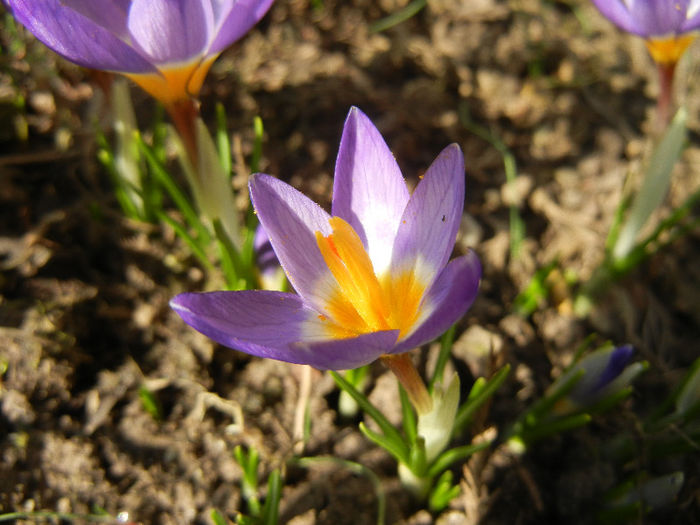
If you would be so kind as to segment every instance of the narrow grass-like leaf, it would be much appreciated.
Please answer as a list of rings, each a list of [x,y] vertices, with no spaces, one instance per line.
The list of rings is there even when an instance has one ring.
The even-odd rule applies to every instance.
[[[456,416],[454,428],[461,431],[471,420],[475,414],[484,404],[501,386],[507,377],[510,371],[510,365],[506,364],[489,380],[483,386],[478,388],[478,393],[472,396],[477,384],[472,388],[472,392],[469,399],[459,408]]]
[[[184,226],[160,210],[156,216],[162,221],[169,225],[182,240],[187,244],[191,251],[207,270],[213,270],[214,268],[212,264],[198,243],[187,231]]]
[[[255,116],[253,121],[254,137],[253,151],[252,151],[250,163],[250,169],[251,173],[257,173],[259,170],[260,160],[262,156],[262,146],[264,135],[264,128],[262,119],[258,116]]]
[[[465,103],[461,103],[459,109],[459,118],[461,123],[467,130],[481,138],[492,146],[501,156],[503,161],[506,178],[506,182],[510,189],[514,190],[517,177],[517,165],[515,157],[503,140],[492,131],[480,125],[473,120],[469,113],[469,106]],[[517,259],[521,248],[525,233],[525,224],[520,215],[517,203],[511,203],[509,206],[509,232],[510,256],[511,260]]]
[[[384,31],[399,24],[404,22],[414,16],[424,8],[427,4],[427,0],[413,0],[411,3],[388,16],[370,25],[370,31],[376,33]]]
[[[330,371],[331,376],[339,387],[348,392],[358,404],[364,412],[375,420],[386,437],[393,442],[400,443],[403,447],[403,459],[407,459],[408,452],[403,439],[399,432],[377,408],[370,402],[366,396],[361,393],[341,375],[334,371]]]
[[[521,437],[525,443],[530,444],[537,440],[588,424],[592,418],[590,414],[585,413],[581,414],[576,414],[549,422],[540,421],[537,425],[529,427],[524,432]]]
[[[632,204],[628,218],[622,227],[612,250],[613,260],[623,260],[634,247],[637,235],[644,225],[651,214],[663,201],[667,193],[672,171],[683,150],[685,144],[686,132],[687,111],[681,106],[653,153],[646,171],[642,185]]]
[[[415,414],[412,403],[410,401],[403,387],[399,383],[398,386],[402,410],[402,423],[409,445],[413,446],[416,442],[417,432],[417,423]]]
[[[217,102],[216,107],[217,126],[216,135],[216,140],[218,153],[224,173],[228,176],[232,176],[232,170],[231,147],[227,129],[227,117],[224,106],[219,102]]]
[[[268,487],[267,494],[262,511],[262,525],[275,525],[278,523],[279,507],[282,491],[282,479],[278,469],[274,469],[270,474],[268,481]]]
[[[443,473],[435,484],[434,488],[431,492],[428,499],[428,507],[433,512],[439,512],[445,508],[460,492],[460,487],[457,485],[452,485],[453,480],[453,476],[451,471],[448,470]]]
[[[212,509],[210,513],[210,517],[214,524],[215,525],[227,525],[227,521],[224,517],[218,510],[214,509]]]
[[[221,267],[223,273],[229,290],[238,290],[240,278],[238,272],[237,256],[235,248],[223,228],[219,219],[215,219],[214,224],[215,233],[217,240],[217,244],[219,248]]]
[[[549,286],[547,283],[547,279],[551,272],[557,267],[558,262],[556,260],[537,270],[531,279],[526,288],[517,295],[514,301],[513,306],[514,311],[525,317],[529,317],[549,295]]]
[[[371,430],[362,422],[360,422],[359,427],[360,431],[370,440],[394,456],[398,462],[406,465],[410,465],[410,459],[408,450],[405,443],[391,439],[385,436]]]
[[[455,334],[456,328],[456,324],[454,324],[442,335],[440,342],[440,352],[435,366],[435,370],[433,375],[429,382],[428,387],[429,391],[432,393],[434,385],[443,380],[444,372],[445,367],[450,357]]]
[[[162,409],[159,401],[151,391],[144,386],[140,386],[138,393],[142,406],[147,413],[156,421],[160,421],[162,418]]]
[[[206,245],[210,240],[210,236],[194,209],[185,195],[179,188],[171,176],[154,154],[151,149],[143,140],[140,135],[136,135],[140,151],[144,156],[153,174],[173,200],[173,201],[185,218],[189,226],[196,231],[202,244]]]
[[[448,468],[449,466],[457,461],[466,459],[475,453],[485,449],[491,446],[492,441],[485,441],[480,443],[453,448],[444,452],[437,457],[426,473],[426,477],[432,477],[436,476]]]

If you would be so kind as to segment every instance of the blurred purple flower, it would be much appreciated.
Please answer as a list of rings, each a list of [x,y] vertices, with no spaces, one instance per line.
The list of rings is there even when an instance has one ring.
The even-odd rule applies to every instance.
[[[122,73],[133,80],[149,93],[167,105],[198,95],[205,76],[215,58],[228,46],[240,38],[266,13],[274,0],[5,0],[15,17],[49,48],[71,61],[88,68]]]
[[[592,0],[601,13],[623,30],[640,36],[647,41],[647,45],[652,56],[658,63],[676,63],[687,47],[697,35],[686,34],[700,28],[700,0]]]
[[[260,277],[260,283],[263,289],[270,290],[279,290],[283,289],[285,278],[283,271],[272,246],[270,239],[261,223],[256,230],[253,242],[253,247],[255,254],[256,264]]]
[[[480,262],[473,252],[449,262],[464,207],[464,160],[459,146],[447,146],[429,168],[411,196],[396,161],[376,128],[360,110],[352,107],[346,120],[336,164],[332,216],[288,184],[265,174],[253,175],[249,187],[256,212],[286,273],[297,294],[258,290],[179,294],[170,304],[188,324],[223,345],[257,356],[337,370],[359,367],[383,356],[403,353],[440,335],[466,312],[476,296],[481,272]]]
[[[595,351],[584,357],[573,365],[570,369],[554,382],[549,391],[554,392],[574,376],[583,372],[581,377],[567,396],[558,403],[556,411],[560,413],[567,413],[579,408],[589,407],[606,397],[627,387],[631,382],[643,369],[643,365],[639,363],[628,365],[634,353],[634,348],[630,345],[623,345],[618,347],[603,348]]]

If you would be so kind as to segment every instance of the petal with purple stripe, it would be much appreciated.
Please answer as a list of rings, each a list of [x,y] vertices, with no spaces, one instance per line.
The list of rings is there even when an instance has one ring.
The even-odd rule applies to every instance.
[[[332,215],[345,219],[357,232],[367,249],[377,274],[384,273],[388,268],[391,258],[391,250],[401,218],[409,198],[409,193],[398,165],[380,133],[364,113],[354,106],[347,116],[336,162],[333,197]]]
[[[116,23],[105,27],[89,16],[70,8],[62,0],[42,0],[39,6],[36,2],[25,0],[9,0],[8,4],[16,18],[40,40],[51,49],[65,58],[79,65],[90,68],[111,71],[140,73],[155,72],[156,68],[128,44],[112,31],[122,28],[123,18],[115,18]],[[109,7],[106,12],[111,12]]]
[[[134,46],[138,48],[155,63],[162,64],[186,62],[204,53],[210,40],[208,32],[213,26],[210,7],[207,11],[201,1],[181,0],[133,0],[129,13],[128,26]]]
[[[412,268],[418,279],[424,286],[429,287],[433,280],[446,264],[452,252],[460,223],[464,204],[464,160],[460,147],[454,144],[444,149],[431,165],[411,196],[402,217],[393,248],[391,267],[393,274],[398,275]]]
[[[289,185],[273,177],[263,174],[255,174],[249,183],[251,198],[258,217],[269,237],[274,250],[290,282],[299,295],[322,313],[328,313],[325,307],[332,300],[331,296],[336,286],[335,281],[318,247],[315,232],[319,231],[325,236],[331,235],[332,231],[328,221],[330,217],[326,211],[303,194]]]
[[[426,294],[420,307],[420,316],[413,331],[390,352],[397,353],[405,352],[432,340],[439,336],[464,315],[476,298],[481,275],[481,265],[477,256],[474,252],[470,252],[449,262],[445,267]]]
[[[182,318],[189,325],[222,345],[256,356],[301,364],[306,364],[322,369],[343,369],[357,367],[375,360],[394,344],[398,331],[377,332],[360,336],[356,338],[331,341],[319,341],[317,332],[308,329],[318,314],[306,305],[298,295],[276,292],[251,290],[235,292],[183,293],[172,299],[170,305]]]
[[[216,35],[210,43],[207,55],[212,55],[217,54],[230,45],[239,39],[255,25],[265,14],[272,4],[274,0],[239,0],[237,1],[229,0],[224,2],[218,2],[219,6],[214,8],[217,10],[216,17],[219,22],[215,31]]]

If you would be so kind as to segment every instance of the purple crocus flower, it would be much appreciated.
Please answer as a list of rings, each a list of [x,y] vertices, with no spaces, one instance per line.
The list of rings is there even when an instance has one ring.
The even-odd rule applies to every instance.
[[[608,396],[617,392],[628,386],[637,375],[645,368],[641,363],[629,364],[635,350],[630,344],[616,347],[602,348],[591,353],[577,362],[550,387],[549,392],[555,391],[565,383],[572,379],[574,375],[582,373],[581,377],[567,396],[560,401],[555,408],[558,413],[568,413],[580,408],[589,407]]]
[[[222,50],[244,35],[267,11],[274,0],[5,0],[15,17],[47,46],[67,59],[84,67],[121,73],[129,77],[156,98],[167,105],[198,95],[205,76],[212,63]]]
[[[252,203],[296,294],[259,290],[180,294],[171,300],[171,306],[191,326],[223,345],[257,356],[336,370],[360,367],[381,357],[394,358],[440,335],[465,313],[476,297],[481,271],[480,263],[473,252],[449,261],[460,222],[464,199],[464,162],[461,150],[455,143],[442,150],[411,195],[395,160],[375,126],[358,108],[352,108],[347,116],[337,159],[331,215],[288,184],[263,173],[254,175],[249,184]]]
[[[659,63],[676,63],[682,54],[696,36],[688,33],[700,28],[700,0],[592,0],[601,13],[623,30],[640,36],[647,41],[647,45],[653,58]]]
[[[700,28],[700,0],[592,0],[598,9],[610,20],[622,29],[644,38],[650,54],[657,65],[659,80],[659,93],[657,102],[658,124],[659,129],[663,129],[670,121],[674,73],[676,65],[687,48],[697,36],[694,31]]]

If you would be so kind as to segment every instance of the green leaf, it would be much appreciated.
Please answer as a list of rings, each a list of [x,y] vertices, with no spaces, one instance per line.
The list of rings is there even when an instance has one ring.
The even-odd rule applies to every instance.
[[[376,444],[381,447],[394,456],[397,461],[408,466],[410,465],[409,453],[404,443],[390,439],[383,435],[377,433],[368,428],[362,421],[359,425],[360,431],[369,439]]]
[[[428,388],[431,393],[435,384],[442,381],[445,367],[450,357],[456,330],[456,322],[442,335],[440,342],[440,351],[433,375],[428,384]]]
[[[218,510],[214,509],[212,509],[210,515],[211,520],[213,521],[214,525],[226,525],[229,523],[228,522]]]
[[[217,126],[216,135],[216,140],[218,153],[223,171],[226,175],[231,176],[232,171],[231,147],[227,129],[227,118],[224,106],[219,102],[217,102],[216,107]]]
[[[179,188],[172,177],[156,157],[149,146],[144,142],[140,135],[136,135],[140,151],[144,156],[152,173],[156,179],[170,196],[177,207],[183,215],[189,226],[197,232],[198,241],[203,245],[207,245],[210,241],[210,237],[209,233],[203,225],[193,207],[189,204],[189,200]]]
[[[403,387],[399,383],[398,386],[402,410],[402,420],[403,428],[407,438],[408,442],[411,446],[415,445],[417,434],[417,425],[416,416],[412,405]]]
[[[450,501],[459,495],[460,489],[458,485],[452,485],[453,476],[451,471],[445,471],[440,477],[430,495],[428,501],[428,506],[431,511],[436,513],[441,511],[449,505]]]
[[[276,525],[278,522],[279,510],[279,506],[282,490],[282,479],[279,470],[275,469],[271,473],[268,479],[268,490],[267,495],[261,516],[263,525]]]
[[[478,386],[478,393],[474,394],[476,386],[476,381],[468,399],[458,410],[454,427],[458,431],[460,431],[469,424],[475,414],[493,395],[503,383],[507,377],[510,371],[510,365],[506,364],[489,380],[482,386]]]
[[[365,413],[374,419],[386,437],[393,442],[400,443],[404,447],[403,456],[407,460],[408,451],[403,439],[399,432],[377,408],[370,402],[366,396],[361,393],[356,389],[341,375],[334,371],[329,371],[337,385],[351,395]]]
[[[162,409],[159,401],[151,391],[143,385],[139,389],[139,396],[143,409],[156,421],[160,421],[162,418]]]
[[[634,247],[637,235],[653,212],[663,201],[667,193],[673,168],[681,155],[685,144],[687,113],[682,106],[678,111],[652,155],[642,185],[631,206],[629,215],[617,238],[612,251],[613,261],[623,261]]]
[[[256,115],[253,122],[254,134],[254,139],[253,150],[251,155],[250,166],[251,173],[257,173],[259,169],[260,160],[262,156],[262,145],[264,137],[264,128],[262,118]]]
[[[475,453],[485,449],[491,446],[492,441],[485,441],[480,443],[458,447],[446,451],[439,455],[427,471],[426,477],[433,477],[444,471],[454,462],[466,459]]]
[[[424,8],[427,4],[427,0],[413,0],[413,1],[401,9],[382,19],[370,25],[370,31],[376,33],[384,31],[399,24],[404,22],[414,16]]]

